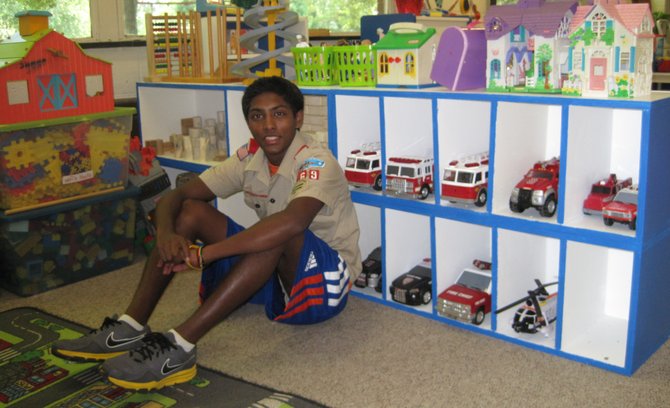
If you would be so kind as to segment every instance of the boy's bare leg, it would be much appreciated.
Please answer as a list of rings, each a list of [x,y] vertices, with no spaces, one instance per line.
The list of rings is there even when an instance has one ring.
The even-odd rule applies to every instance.
[[[299,261],[304,240],[304,234],[300,234],[284,245],[262,252],[245,255],[234,265],[229,274],[202,305],[195,311],[193,315],[175,329],[185,339],[194,344],[212,328],[245,302],[269,280],[274,272],[278,271],[285,289],[289,294],[295,277],[295,272]]]
[[[196,201],[185,201],[176,222],[176,232],[193,242],[197,237],[205,242],[217,242],[226,238],[227,224],[226,216],[207,203]],[[159,251],[154,248],[149,256],[144,268],[142,276],[130,304],[125,313],[134,318],[138,323],[146,325],[154,309],[171,280],[174,274],[164,275],[158,266],[159,256]]]

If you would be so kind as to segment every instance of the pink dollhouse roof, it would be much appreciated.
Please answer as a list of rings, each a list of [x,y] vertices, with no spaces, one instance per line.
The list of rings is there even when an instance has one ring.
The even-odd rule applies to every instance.
[[[617,21],[625,27],[632,33],[635,33],[635,29],[640,26],[646,14],[652,23],[653,20],[649,6],[647,3],[625,4],[608,4],[605,0],[593,5],[579,6],[570,25],[570,33],[581,27],[584,21],[598,5],[613,19]],[[637,36],[642,37],[652,37],[652,33],[646,33]]]
[[[561,21],[568,11],[576,12],[577,4],[577,0],[565,0],[550,2],[546,2],[543,0],[519,0],[518,4],[512,5],[491,6],[486,13],[485,18],[486,36],[488,40],[494,40],[499,38],[522,25],[534,35],[545,37],[553,37],[556,33],[560,25]],[[501,29],[497,30],[492,30],[492,24],[495,18],[501,25]]]

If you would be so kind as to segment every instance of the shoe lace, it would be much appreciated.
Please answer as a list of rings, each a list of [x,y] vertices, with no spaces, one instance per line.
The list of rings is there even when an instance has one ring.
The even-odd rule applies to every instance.
[[[111,327],[121,324],[116,318],[105,317],[105,318],[100,328],[91,330],[91,333],[94,334],[105,330]]]
[[[162,354],[172,349],[176,349],[176,346],[169,341],[162,333],[150,333],[142,339],[143,345],[129,352],[129,356],[138,362],[149,360]]]

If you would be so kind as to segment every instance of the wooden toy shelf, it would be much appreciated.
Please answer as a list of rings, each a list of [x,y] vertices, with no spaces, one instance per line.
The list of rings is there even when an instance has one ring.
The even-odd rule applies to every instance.
[[[381,142],[382,162],[393,156],[434,156],[436,181],[441,178],[445,164],[459,156],[489,150],[489,200],[483,208],[451,203],[434,194],[424,201],[399,198],[369,189],[351,189],[361,225],[361,250],[364,258],[377,246],[383,246],[383,291],[355,288],[353,294],[387,306],[486,335],[630,376],[667,340],[670,333],[670,297],[666,296],[670,281],[666,260],[670,247],[670,180],[667,175],[667,157],[670,153],[670,94],[658,92],[642,100],[594,99],[523,94],[457,93],[438,88],[418,90],[325,87],[303,88],[304,94],[325,96],[327,102],[329,145],[343,167],[348,153],[366,142]],[[437,315],[435,308],[437,298],[475,258],[492,260],[492,310],[525,296],[536,278],[544,282],[558,281],[557,320],[546,335],[517,333],[509,325],[514,309],[497,315],[490,312],[480,327]],[[143,139],[167,138],[179,128],[179,118],[190,116],[215,117],[217,111],[226,110],[230,153],[250,138],[239,104],[245,87],[239,84],[212,85],[140,83],[137,88]],[[612,173],[631,178],[639,187],[637,229],[632,231],[624,224],[604,225],[601,217],[582,213],[582,204],[593,182]],[[534,162],[556,156],[561,158],[557,215],[545,219],[533,208],[514,214],[508,207],[511,190]],[[389,283],[428,256],[433,260],[432,304],[411,308],[391,300]],[[239,195],[217,205],[244,225],[256,220]],[[160,159],[173,178],[181,169],[193,170],[193,164]]]

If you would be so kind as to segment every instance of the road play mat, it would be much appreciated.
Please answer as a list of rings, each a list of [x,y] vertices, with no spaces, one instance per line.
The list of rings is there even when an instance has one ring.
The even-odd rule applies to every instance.
[[[103,379],[99,371],[99,363],[72,363],[50,354],[50,344],[58,339],[75,338],[87,333],[90,329],[32,308],[18,308],[0,313],[0,407],[82,407],[129,408],[142,407],[146,408],[177,407],[251,407],[312,408],[321,406],[310,401],[246,382],[199,366],[196,378],[188,383],[167,387],[155,392],[138,392],[124,389],[110,383]]]

